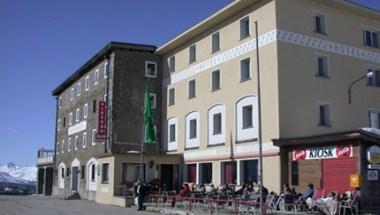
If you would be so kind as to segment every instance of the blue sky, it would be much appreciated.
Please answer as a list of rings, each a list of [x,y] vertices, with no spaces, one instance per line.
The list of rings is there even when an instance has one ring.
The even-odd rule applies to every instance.
[[[110,41],[123,41],[127,42],[151,44],[159,46],[230,2],[231,0],[116,0],[109,1],[93,0],[68,0],[62,1],[40,0],[0,0],[0,148],[0,164],[6,163],[10,161],[26,165],[34,165],[36,160],[36,151],[39,147],[52,148],[54,144],[55,112],[55,100],[50,92]],[[355,1],[380,10],[380,0],[355,0]]]

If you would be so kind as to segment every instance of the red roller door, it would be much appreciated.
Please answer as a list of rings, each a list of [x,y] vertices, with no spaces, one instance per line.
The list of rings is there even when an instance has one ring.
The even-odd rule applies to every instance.
[[[357,169],[358,164],[355,156],[350,158],[346,158],[328,159],[322,160],[322,179],[323,187],[326,193],[333,191],[344,192],[350,190],[349,178],[350,174],[354,174],[358,172]]]

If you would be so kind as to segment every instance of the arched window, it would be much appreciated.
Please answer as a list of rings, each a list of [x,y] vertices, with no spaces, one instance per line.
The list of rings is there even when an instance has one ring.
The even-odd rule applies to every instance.
[[[208,144],[211,145],[221,144],[225,143],[225,106],[223,105],[216,105],[212,107],[211,107],[208,112]]]
[[[87,170],[88,168],[87,178],[88,184],[87,189],[90,191],[96,191],[97,189],[97,160],[95,158],[91,158],[87,163]]]
[[[60,189],[64,189],[65,181],[65,171],[66,167],[64,163],[60,163],[59,168],[58,166],[59,173],[58,182],[58,186]]]
[[[175,117],[173,117],[169,119],[167,124],[168,126],[167,130],[168,132],[168,137],[167,142],[168,140],[167,150],[170,151],[177,150],[178,131],[178,119]]]
[[[194,148],[199,147],[199,131],[200,133],[199,124],[199,112],[190,112],[186,117],[186,141],[185,148]]]
[[[256,96],[247,96],[237,101],[236,106],[236,137],[237,141],[247,141],[256,139],[258,136],[257,104],[257,100]]]

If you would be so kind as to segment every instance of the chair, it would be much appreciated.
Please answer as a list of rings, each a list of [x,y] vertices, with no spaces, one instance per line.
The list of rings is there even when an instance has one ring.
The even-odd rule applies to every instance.
[[[281,207],[283,211],[295,211],[298,209],[296,208],[295,195],[293,194],[284,194],[283,198],[282,207]]]
[[[266,200],[267,207],[271,212],[272,214],[272,212],[277,210],[277,204],[276,204],[277,202],[275,197],[277,196],[274,195],[267,195]]]
[[[353,199],[342,200],[340,206],[339,211],[339,215],[341,214],[343,208],[343,215],[345,215],[346,214],[346,210],[349,210],[352,215],[354,214],[357,215],[359,214],[358,204],[359,206],[359,200],[357,195],[355,195],[354,194]]]

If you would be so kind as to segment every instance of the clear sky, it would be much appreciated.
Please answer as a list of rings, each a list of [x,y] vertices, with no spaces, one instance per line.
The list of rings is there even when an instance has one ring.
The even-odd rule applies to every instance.
[[[230,2],[232,0],[112,0],[108,1],[100,0],[67,0],[63,1],[41,0],[0,0],[0,164],[12,161],[19,164],[34,165],[36,161],[36,152],[39,147],[54,148],[55,110],[55,100],[50,92],[110,41],[117,41],[161,45]],[[380,0],[354,0],[370,7],[380,9]]]

